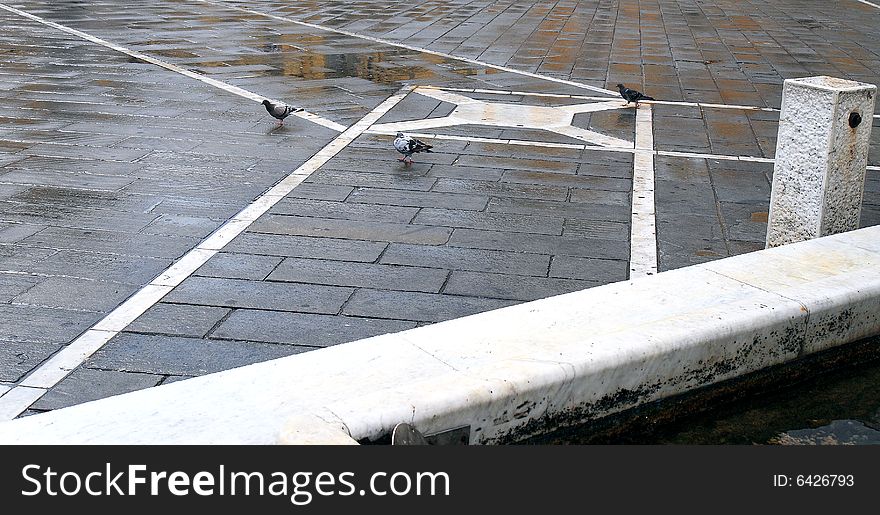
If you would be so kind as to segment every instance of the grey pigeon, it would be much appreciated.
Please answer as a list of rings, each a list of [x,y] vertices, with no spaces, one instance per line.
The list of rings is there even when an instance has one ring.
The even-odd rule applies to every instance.
[[[267,99],[263,99],[262,103],[265,107],[268,113],[273,117],[279,120],[279,125],[283,125],[283,120],[292,113],[303,111],[303,108],[291,106],[280,102],[274,103]]]
[[[407,164],[413,163],[411,155],[415,153],[426,152],[431,153],[432,144],[431,146],[419,140],[406,135],[402,132],[398,132],[393,143],[394,146],[397,151],[404,155],[404,157],[397,159]]]
[[[646,100],[654,100],[654,98],[647,96],[640,92],[626,87],[622,84],[616,84],[622,97],[627,101],[625,105],[627,105],[632,102],[636,102],[634,103],[637,109],[639,101]]]

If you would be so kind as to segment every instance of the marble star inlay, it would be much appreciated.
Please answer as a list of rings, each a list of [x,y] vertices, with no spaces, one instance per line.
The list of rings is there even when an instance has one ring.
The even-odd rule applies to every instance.
[[[371,126],[371,132],[393,134],[399,131],[403,132],[460,125],[476,125],[543,130],[574,138],[591,144],[608,147],[634,148],[633,142],[572,125],[575,114],[629,108],[619,100],[556,106],[537,106],[486,101],[472,98],[452,92],[430,87],[417,87],[414,93],[456,105],[455,109],[447,116],[443,117],[378,124]]]

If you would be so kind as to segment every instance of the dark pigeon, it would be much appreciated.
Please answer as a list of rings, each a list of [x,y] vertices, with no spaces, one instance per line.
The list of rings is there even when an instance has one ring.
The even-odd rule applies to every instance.
[[[432,144],[431,146],[419,140],[406,135],[401,132],[398,132],[393,143],[394,146],[397,151],[404,155],[404,157],[397,159],[407,164],[413,163],[412,154],[423,152],[431,153]]]
[[[265,107],[268,113],[273,117],[279,120],[279,125],[283,125],[283,120],[292,113],[303,111],[303,108],[291,106],[280,102],[274,103],[267,99],[263,99],[262,103]]]
[[[622,84],[616,84],[622,97],[627,101],[626,105],[634,101],[637,109],[639,101],[646,100],[655,100],[654,98],[647,96],[640,92],[626,87]]]

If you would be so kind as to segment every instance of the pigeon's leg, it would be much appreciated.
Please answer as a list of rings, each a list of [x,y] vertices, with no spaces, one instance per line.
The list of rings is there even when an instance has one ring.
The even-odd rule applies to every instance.
[[[402,158],[398,158],[399,163],[400,162],[404,162],[406,161],[406,157],[400,157]]]

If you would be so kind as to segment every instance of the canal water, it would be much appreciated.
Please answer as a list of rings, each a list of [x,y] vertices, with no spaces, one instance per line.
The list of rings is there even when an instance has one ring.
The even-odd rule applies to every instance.
[[[644,424],[632,430],[620,431],[612,436],[602,436],[588,430],[570,432],[553,443],[584,444],[747,444],[796,445],[853,445],[880,444],[880,358],[865,363],[846,366],[817,374],[811,378],[790,386],[759,392],[752,392],[744,398],[729,403],[719,402],[717,407],[692,415],[676,417],[674,421],[655,425]]]

